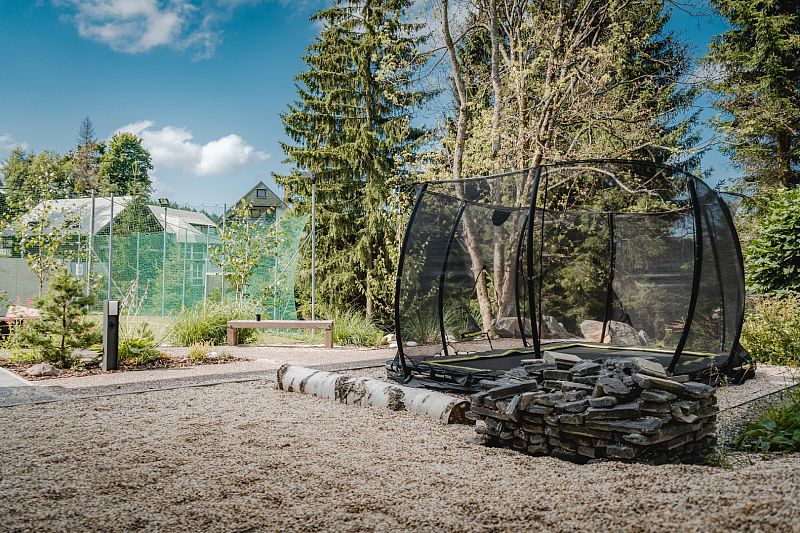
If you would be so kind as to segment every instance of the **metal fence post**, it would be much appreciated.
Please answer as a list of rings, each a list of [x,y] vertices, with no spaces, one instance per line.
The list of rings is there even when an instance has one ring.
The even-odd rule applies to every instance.
[[[91,278],[93,257],[93,238],[95,231],[95,190],[91,189],[91,205],[90,222],[88,240],[87,274],[86,279],[86,295],[88,296],[91,292]]]
[[[224,238],[221,238],[221,259],[222,257],[221,266],[221,302],[224,306],[225,300],[225,259],[225,243]],[[227,204],[223,204],[222,232],[221,237],[224,237],[226,230]]]
[[[185,231],[184,252],[183,255],[183,265],[182,288],[181,303],[182,311],[185,307],[185,300],[186,278],[186,273],[188,238],[188,228],[186,228]]]
[[[210,228],[206,226],[206,246],[204,255],[203,274],[203,307],[205,311],[207,303],[208,289],[208,268],[209,246],[209,238]]]
[[[167,211],[168,207],[166,205],[164,208],[164,220],[162,258],[162,293],[161,316],[165,316],[166,283],[166,271],[167,267],[166,262],[166,252],[167,230]]]
[[[108,249],[108,273],[107,296],[107,300],[111,300],[112,294],[113,272],[113,237],[114,215],[114,196],[113,192],[110,196],[110,219],[109,226]]]

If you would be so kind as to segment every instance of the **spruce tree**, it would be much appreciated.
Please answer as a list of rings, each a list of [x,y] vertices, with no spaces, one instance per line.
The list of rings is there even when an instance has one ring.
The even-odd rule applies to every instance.
[[[84,283],[63,269],[52,281],[44,298],[38,300],[37,305],[40,311],[41,318],[32,322],[21,331],[22,341],[37,348],[44,360],[51,362],[63,368],[75,365],[77,361],[72,354],[75,348],[84,348],[93,341],[92,324],[85,320],[87,307],[93,303],[94,298],[84,294]]]
[[[731,29],[714,39],[707,61],[719,68],[722,79],[710,85],[720,96],[715,106],[723,113],[715,122],[726,138],[723,150],[730,154],[735,164],[744,170],[747,181],[763,186],[775,186],[792,187],[800,185],[800,14],[796,0],[768,0],[757,2],[746,0],[713,0],[712,4],[732,25]]]
[[[301,213],[309,213],[311,208],[311,176],[315,177],[317,185],[317,267],[318,291],[321,301],[331,307],[364,306],[368,316],[387,321],[391,311],[395,259],[392,255],[397,248],[397,197],[392,194],[397,184],[408,181],[407,174],[423,133],[412,125],[411,112],[425,96],[413,87],[413,76],[426,57],[418,51],[418,26],[404,21],[404,12],[411,4],[410,0],[340,0],[332,7],[319,12],[311,18],[324,26],[321,35],[304,56],[308,69],[297,77],[299,98],[282,117],[286,132],[294,143],[282,145],[289,163],[296,169],[287,176],[275,176]],[[308,268],[300,279],[308,280]]]

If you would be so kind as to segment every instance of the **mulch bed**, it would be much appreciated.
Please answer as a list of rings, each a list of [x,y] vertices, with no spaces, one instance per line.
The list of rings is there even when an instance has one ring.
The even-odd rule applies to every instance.
[[[27,375],[27,370],[38,363],[14,364],[0,359],[0,367],[7,369],[30,381],[57,379],[69,377],[79,377],[92,375],[135,371],[191,367],[195,366],[221,364],[233,362],[242,362],[248,360],[229,356],[200,361],[193,361],[187,358],[177,358],[165,357],[147,365],[136,365],[121,361],[117,370],[105,372],[95,365],[87,365],[86,370],[60,369],[59,376],[41,376],[35,377]]]

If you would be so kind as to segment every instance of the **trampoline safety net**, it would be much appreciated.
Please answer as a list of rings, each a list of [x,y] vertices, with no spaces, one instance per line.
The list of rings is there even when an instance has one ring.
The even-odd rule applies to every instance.
[[[472,380],[519,365],[523,358],[537,358],[550,349],[573,354],[585,359],[638,355],[656,359],[675,374],[726,373],[736,382],[753,373],[754,365],[738,342],[744,314],[744,274],[741,250],[729,209],[721,195],[696,177],[669,166],[639,161],[596,160],[558,163],[492,176],[419,184],[416,202],[406,231],[398,269],[395,306],[398,355],[388,366],[391,377],[407,382],[417,377],[432,386],[467,388]]]

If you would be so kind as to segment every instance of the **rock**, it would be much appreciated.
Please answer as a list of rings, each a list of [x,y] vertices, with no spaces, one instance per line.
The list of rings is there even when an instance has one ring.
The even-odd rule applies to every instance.
[[[568,381],[571,377],[570,372],[566,370],[544,370],[542,373],[543,378],[546,380],[551,380]]]
[[[656,389],[664,391],[671,392],[680,396],[684,395],[686,391],[683,384],[670,380],[636,373],[631,376],[639,387],[646,389]]]
[[[522,336],[520,330],[518,317],[500,317],[492,324],[492,328],[497,335],[503,338],[521,338]],[[531,335],[530,320],[524,320],[523,322],[525,330],[525,334],[529,336]]]
[[[619,404],[615,406],[606,408],[601,408],[591,407],[587,409],[585,415],[587,420],[598,419],[628,419],[640,417],[640,405],[637,403],[627,403],[625,404]]]
[[[521,393],[537,391],[538,385],[536,381],[527,381],[517,384],[493,388],[487,391],[486,398],[496,400],[511,397]]]
[[[637,330],[630,325],[622,322],[611,320],[608,324],[606,331],[608,337],[610,334],[612,344],[626,346],[634,346],[639,344],[639,339],[637,334]]]
[[[651,389],[649,390],[644,390],[640,395],[640,399],[644,401],[651,402],[655,402],[664,403],[672,401],[678,398],[676,395],[669,392],[655,389]]]
[[[390,348],[397,348],[397,342],[390,342],[388,346]]]
[[[543,355],[543,360],[546,362],[555,362],[559,367],[563,365],[565,368],[570,368],[583,361],[580,357],[572,354],[553,351],[545,351]]]
[[[573,366],[570,370],[573,376],[584,376],[595,375],[599,373],[603,365],[590,361],[584,361]]]
[[[658,377],[665,378],[667,377],[666,369],[660,363],[646,359],[638,357],[636,358],[632,358],[631,360],[636,371],[641,374]]]
[[[396,341],[396,335],[394,334],[387,334],[382,338],[381,343],[382,344],[389,344]]]
[[[608,331],[606,332],[605,339],[601,340],[601,336],[603,332],[603,322],[592,320],[584,320],[579,326],[583,337],[590,342],[603,343],[607,344],[611,342],[611,336]]]
[[[695,382],[687,382],[681,385],[687,393],[689,397],[694,398],[708,398],[715,392],[715,388],[707,385]]]
[[[595,398],[591,398],[588,400],[591,407],[598,408],[605,408],[612,407],[618,403],[616,397],[610,396],[602,396]]]
[[[575,338],[575,336],[569,333],[564,326],[553,317],[544,314],[542,317],[542,338],[549,339],[568,339]]]
[[[601,388],[604,393],[610,395],[623,396],[629,394],[631,390],[631,388],[623,383],[620,379],[614,377],[604,376],[598,379],[597,383],[597,387]]]
[[[649,435],[657,433],[662,428],[662,422],[659,418],[647,416],[636,419],[626,420],[611,420],[601,419],[587,420],[586,425],[587,428],[609,431],[619,431]]]
[[[405,343],[405,346],[410,347],[415,347],[418,345],[416,341],[410,340]]]
[[[636,455],[636,451],[634,447],[627,446],[620,444],[610,444],[606,448],[606,453],[608,457],[622,459],[634,459]]]
[[[53,376],[57,376],[60,374],[60,370],[56,367],[48,363],[39,363],[30,367],[26,372],[27,375],[32,377]]]
[[[641,346],[649,346],[650,342],[648,336],[644,330],[640,330],[637,334],[638,345]]]
[[[588,402],[584,400],[578,401],[557,403],[554,407],[556,413],[579,413],[583,411],[588,406]]]
[[[581,413],[564,413],[559,416],[559,423],[564,424],[574,425],[578,426],[583,424],[585,420],[585,416]]]
[[[592,392],[594,390],[594,386],[570,381],[562,381],[561,384],[561,390],[565,392],[569,392],[578,391],[583,392],[587,394]]]

